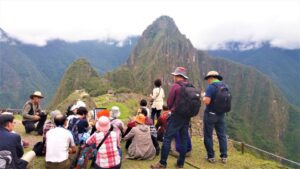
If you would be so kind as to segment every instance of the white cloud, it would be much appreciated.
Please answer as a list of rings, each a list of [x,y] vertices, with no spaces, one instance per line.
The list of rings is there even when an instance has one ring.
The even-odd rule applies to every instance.
[[[0,27],[10,34],[26,42],[42,45],[49,39],[61,38],[69,41],[73,41],[93,39],[105,39],[112,38],[118,40],[122,40],[131,35],[140,35],[145,28],[161,15],[170,15],[175,21],[182,33],[187,35],[195,46],[202,49],[213,48],[225,42],[233,40],[244,41],[270,41],[272,45],[288,48],[300,48],[300,1],[287,0],[277,1],[266,0],[262,1],[239,1],[235,0],[219,1],[215,0],[207,1],[185,0],[176,1],[166,0],[124,0],[120,1],[116,0],[105,1],[101,0],[33,0],[0,0]]]

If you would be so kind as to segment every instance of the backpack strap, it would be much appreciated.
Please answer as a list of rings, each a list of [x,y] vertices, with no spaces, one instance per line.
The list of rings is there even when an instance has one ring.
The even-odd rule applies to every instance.
[[[107,138],[113,129],[113,128],[112,124],[109,130],[104,137],[97,147],[97,149],[96,147],[97,153],[99,149]],[[90,169],[92,169],[94,166],[96,159],[97,155],[93,158]]]
[[[109,130],[104,137],[97,147],[97,150],[99,150],[99,149],[107,138],[112,130],[113,130],[113,127],[112,124]]]

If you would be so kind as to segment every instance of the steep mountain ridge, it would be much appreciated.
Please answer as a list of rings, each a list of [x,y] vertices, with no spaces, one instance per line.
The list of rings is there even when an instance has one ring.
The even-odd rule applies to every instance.
[[[242,50],[238,47],[242,44],[235,42],[231,42],[227,44],[226,49],[222,49],[214,50],[207,51],[210,55],[224,58],[229,59],[242,64],[251,66],[255,68],[265,74],[269,76],[278,86],[289,101],[290,102],[300,107],[300,99],[299,95],[300,91],[300,85],[297,85],[294,83],[300,81],[300,75],[299,71],[295,71],[300,68],[300,49],[294,49],[292,50],[288,49],[284,49],[273,47],[267,42],[263,43],[259,46],[250,50]]]
[[[296,159],[297,154],[291,154],[287,148],[286,141],[286,136],[292,132],[294,136],[300,136],[299,132],[287,130],[288,126],[291,121],[289,112],[291,107],[276,85],[274,85],[270,79],[256,70],[224,59],[210,57],[203,51],[196,50],[191,43],[185,36],[181,34],[172,18],[166,16],[162,16],[156,20],[144,31],[142,36],[130,56],[126,65],[112,72],[108,73],[105,77],[111,82],[113,87],[118,87],[123,86],[148,95],[153,87],[152,83],[155,78],[162,78],[166,92],[167,92],[173,80],[170,74],[177,66],[182,66],[187,67],[189,80],[204,91],[207,85],[203,79],[206,73],[211,70],[217,70],[224,76],[225,82],[229,84],[233,94],[233,108],[227,117],[229,137],[244,141],[269,151],[288,156],[289,158]],[[296,147],[296,142],[290,141],[289,143]],[[296,116],[300,115],[300,111],[295,111]],[[300,125],[295,124],[299,129]]]

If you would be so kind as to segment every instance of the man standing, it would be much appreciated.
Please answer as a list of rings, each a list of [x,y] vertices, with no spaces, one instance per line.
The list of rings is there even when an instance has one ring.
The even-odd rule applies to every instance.
[[[29,133],[35,130],[36,131],[37,131],[39,135],[42,135],[43,133],[43,127],[47,117],[46,113],[42,112],[40,106],[41,99],[43,99],[42,93],[40,91],[36,91],[31,95],[30,96],[30,100],[26,102],[24,106],[23,107],[23,112],[22,110],[23,116],[23,120],[22,122],[25,128],[26,133]],[[35,126],[35,122],[36,123],[38,122],[37,126]]]
[[[188,84],[186,72],[186,69],[183,67],[177,67],[175,71],[171,74],[174,76],[174,83],[170,91],[167,102],[168,107],[172,113],[168,120],[167,128],[165,133],[162,147],[161,156],[159,163],[152,165],[151,166],[152,169],[165,169],[167,165],[167,159],[170,151],[171,145],[171,141],[179,131],[179,133],[182,145],[182,149],[181,149],[179,157],[177,161],[177,169],[179,169],[183,168],[187,149],[188,133],[190,118],[191,117],[186,116],[182,116],[182,115],[175,111],[178,103],[181,98],[179,97],[180,95],[182,86]]]
[[[202,93],[203,97],[203,101],[206,107],[204,114],[204,142],[207,153],[207,158],[208,162],[213,163],[215,162],[213,146],[213,129],[215,128],[216,132],[219,142],[220,151],[221,155],[220,156],[223,163],[227,163],[227,143],[225,123],[224,116],[225,118],[225,113],[230,111],[230,107],[231,97],[230,93],[226,85],[222,81],[222,76],[220,76],[218,72],[214,71],[209,71],[205,78],[209,84],[207,88],[205,93]]]

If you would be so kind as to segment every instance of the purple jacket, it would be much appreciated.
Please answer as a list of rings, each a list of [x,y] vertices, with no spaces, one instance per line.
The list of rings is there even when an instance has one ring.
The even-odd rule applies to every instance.
[[[171,113],[172,111],[173,113],[176,108],[177,103],[178,105],[178,100],[181,98],[179,98],[181,86],[178,84],[188,84],[188,81],[184,80],[177,82],[173,84],[169,93],[169,95],[167,101],[167,105],[170,111],[171,109]]]

